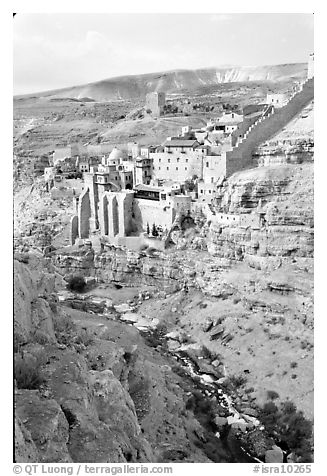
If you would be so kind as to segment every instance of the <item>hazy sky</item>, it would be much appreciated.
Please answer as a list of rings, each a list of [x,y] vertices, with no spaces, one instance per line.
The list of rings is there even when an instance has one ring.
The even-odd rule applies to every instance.
[[[313,51],[313,14],[260,14],[81,14],[60,14],[54,13],[40,14],[18,13],[14,19],[14,94],[21,94],[87,83],[111,77],[129,74],[136,74],[176,69],[188,69],[226,65],[256,65],[306,62],[309,54]]]

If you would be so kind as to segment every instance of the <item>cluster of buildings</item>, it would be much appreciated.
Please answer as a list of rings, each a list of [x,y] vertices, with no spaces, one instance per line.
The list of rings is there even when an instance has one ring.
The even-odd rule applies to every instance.
[[[80,197],[75,197],[75,207],[76,213],[72,219],[72,244],[78,238],[85,239],[98,232],[114,242],[117,238],[137,236],[156,226],[168,233],[177,216],[189,216],[197,209],[199,203],[208,204],[213,200],[215,188],[226,178],[226,152],[233,149],[232,143],[236,143],[235,135],[246,120],[250,125],[268,106],[241,115],[233,112],[223,114],[218,120],[209,122],[204,128],[194,130],[189,126],[183,127],[179,135],[167,138],[163,143],[157,146],[141,146],[137,143],[127,144],[127,151],[115,148],[107,155],[103,156],[100,163],[90,165],[88,170],[84,170],[84,189]]]
[[[179,135],[167,138],[161,145],[141,146],[136,143],[130,143],[123,149],[115,147],[108,153],[99,144],[99,150],[104,152],[101,158],[93,162],[88,154],[87,163],[81,159],[80,149],[71,150],[70,155],[79,151],[78,167],[84,176],[84,188],[82,194],[75,198],[75,214],[72,218],[71,237],[72,244],[78,238],[84,239],[95,233],[115,243],[118,238],[137,237],[156,226],[168,232],[172,229],[178,216],[191,217],[199,208],[212,219],[222,223],[239,223],[259,226],[261,218],[259,214],[240,219],[222,214],[215,214],[212,210],[211,204],[217,190],[225,179],[237,171],[253,166],[252,155],[254,149],[268,136],[280,128],[311,95],[313,85],[309,84],[305,88],[302,84],[298,91],[293,91],[290,97],[283,94],[268,94],[265,103],[245,106],[242,113],[233,112],[225,112],[217,119],[209,121],[206,126],[199,129],[193,129],[189,126],[183,127]],[[147,106],[153,115],[161,116],[165,102],[165,95],[160,93],[152,93],[147,96]],[[307,84],[311,74],[309,67]]]

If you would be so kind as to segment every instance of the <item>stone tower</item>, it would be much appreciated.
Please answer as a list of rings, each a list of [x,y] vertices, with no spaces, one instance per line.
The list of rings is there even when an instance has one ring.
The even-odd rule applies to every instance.
[[[163,112],[163,108],[165,104],[165,93],[163,92],[151,92],[153,93],[148,93],[146,96],[146,100],[145,109],[151,111],[152,116],[157,117],[159,117]]]

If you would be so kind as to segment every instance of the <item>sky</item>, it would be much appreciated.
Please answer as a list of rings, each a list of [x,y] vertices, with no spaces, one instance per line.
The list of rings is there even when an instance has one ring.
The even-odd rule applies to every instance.
[[[313,15],[308,13],[300,13],[178,14],[113,14],[79,13],[75,14],[63,13],[18,13],[13,20],[14,78],[14,94],[22,94],[67,87],[124,75],[149,73],[175,69],[189,69],[211,67],[226,65],[246,65],[250,66],[306,62],[309,54],[313,51]]]

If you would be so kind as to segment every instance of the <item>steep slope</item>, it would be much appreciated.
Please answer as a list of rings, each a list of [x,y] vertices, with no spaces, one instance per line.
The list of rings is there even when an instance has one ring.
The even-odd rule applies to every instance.
[[[236,66],[223,68],[213,68],[194,70],[182,70],[117,77],[104,80],[79,86],[43,92],[31,95],[25,95],[25,97],[50,97],[89,98],[99,101],[130,99],[144,97],[148,92],[157,91],[163,91],[169,94],[184,91],[191,91],[200,87],[232,82],[263,81],[282,81],[291,79],[296,80],[302,80],[306,77],[307,65],[300,63],[295,64],[273,65],[254,67],[240,67]]]
[[[44,462],[135,463],[163,461],[211,462],[207,455],[203,436],[204,429],[194,414],[185,407],[193,386],[174,371],[175,362],[148,345],[135,328],[106,317],[62,306],[58,300],[56,289],[60,278],[49,263],[33,254],[17,254],[15,264],[15,311],[14,315],[15,333],[15,462]],[[227,461],[230,455],[224,451],[223,444],[211,432],[211,437],[216,443],[215,461]],[[113,303],[121,302],[120,294],[112,292]],[[138,290],[128,292],[130,297],[138,296]],[[121,292],[126,298],[126,290]]]

